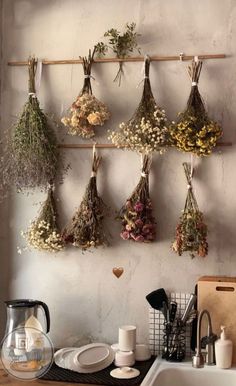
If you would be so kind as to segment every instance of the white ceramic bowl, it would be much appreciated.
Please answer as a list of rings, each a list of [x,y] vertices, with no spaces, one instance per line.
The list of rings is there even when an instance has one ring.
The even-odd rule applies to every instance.
[[[124,352],[119,350],[119,351],[116,352],[115,357],[115,366],[120,367],[126,367],[126,366],[130,367],[134,365],[135,361],[135,356],[133,351],[128,351]]]
[[[149,348],[148,345],[144,344],[138,344],[136,345],[135,354],[135,360],[139,361],[143,361],[147,360],[151,358],[151,353]]]

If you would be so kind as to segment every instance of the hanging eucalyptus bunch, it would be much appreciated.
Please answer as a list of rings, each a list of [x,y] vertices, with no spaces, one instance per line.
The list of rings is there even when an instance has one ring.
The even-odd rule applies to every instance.
[[[109,29],[103,36],[108,38],[108,48],[110,48],[118,59],[120,59],[119,64],[119,68],[117,73],[114,79],[114,82],[118,82],[119,87],[121,84],[121,80],[124,73],[123,68],[123,63],[122,59],[130,56],[130,54],[136,50],[140,53],[140,49],[138,46],[137,40],[140,35],[135,31],[136,27],[136,23],[132,22],[133,23],[126,23],[125,27],[125,31],[122,35],[121,32],[114,28]]]
[[[41,109],[36,95],[35,84],[35,77],[37,65],[35,58],[29,58],[28,62],[29,80],[29,94],[28,99],[23,108],[23,110],[16,124],[12,127],[12,132],[7,135],[6,143],[3,156],[1,159],[0,167],[2,179],[2,183],[5,188],[10,188],[16,185],[17,191],[23,191],[38,188],[46,190],[49,184],[54,181],[61,165],[57,141],[55,133],[46,116]]]

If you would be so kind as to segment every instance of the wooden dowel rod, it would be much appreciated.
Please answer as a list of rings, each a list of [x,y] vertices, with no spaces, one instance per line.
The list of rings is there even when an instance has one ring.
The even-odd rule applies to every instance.
[[[75,149],[79,148],[84,149],[88,149],[93,147],[93,143],[89,143],[85,144],[59,144],[59,148],[70,149]],[[96,144],[96,148],[107,148],[118,149],[116,146],[116,145],[108,143],[105,143],[101,144]],[[232,142],[218,142],[217,145],[217,147],[228,147],[232,146]],[[123,148],[126,146],[121,146],[118,148]]]
[[[142,62],[144,59],[144,57],[140,56],[136,57],[129,57],[122,59],[114,57],[110,58],[108,58],[94,59],[94,63],[98,63],[129,62]],[[79,59],[57,60],[48,60],[46,59],[41,62],[45,65],[68,64],[81,64],[83,60]],[[153,56],[149,58],[152,61],[173,61],[180,60],[180,56]],[[222,59],[226,57],[226,55],[224,54],[204,54],[202,55],[198,55],[199,60],[200,59]],[[8,64],[10,66],[26,66],[28,65],[28,61],[9,61]],[[191,60],[193,59],[195,55],[183,55],[181,60],[186,61]]]

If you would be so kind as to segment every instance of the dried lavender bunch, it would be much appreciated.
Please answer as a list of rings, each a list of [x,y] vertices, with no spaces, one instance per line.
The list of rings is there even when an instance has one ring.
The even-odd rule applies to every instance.
[[[95,136],[94,126],[100,126],[104,125],[105,121],[110,118],[110,114],[106,105],[100,101],[92,94],[91,79],[91,71],[95,53],[98,52],[101,56],[105,48],[104,47],[103,43],[98,43],[94,48],[93,52],[89,51],[88,57],[83,57],[84,83],[83,87],[79,95],[70,108],[68,114],[62,118],[62,122],[68,129],[68,133],[71,135],[77,135],[87,139]]]
[[[187,196],[183,213],[180,218],[179,223],[176,228],[176,235],[175,240],[171,248],[181,256],[185,251],[189,251],[192,258],[195,257],[196,254],[201,257],[205,257],[208,253],[207,232],[207,227],[203,219],[203,213],[199,211],[198,205],[193,191],[192,184],[191,166],[187,163],[183,163],[184,169],[188,184],[188,191]]]
[[[153,96],[149,77],[150,63],[150,57],[145,57],[145,72],[143,92],[139,106],[130,120],[126,123],[122,122],[119,127],[120,131],[113,131],[108,138],[118,147],[122,146],[122,147],[142,153],[150,153],[156,151],[163,153],[166,148],[169,144],[168,130],[166,126],[167,119],[164,110],[158,106]]]
[[[186,110],[182,113],[180,113],[177,122],[173,122],[169,129],[172,140],[172,144],[182,151],[194,153],[199,156],[208,156],[216,145],[217,141],[222,135],[222,130],[218,123],[215,122],[208,117],[202,98],[199,92],[198,85],[200,75],[202,67],[202,61],[194,61],[193,59],[191,66],[188,67],[189,76],[192,82],[191,92],[187,104]]]
[[[98,194],[96,181],[96,177],[101,158],[97,156],[95,151],[93,155],[92,172],[91,177],[84,196],[79,208],[76,212],[72,219],[63,231],[63,238],[66,244],[70,243],[77,247],[81,248],[82,250],[86,250],[92,247],[96,247],[102,245],[106,245],[107,241],[103,227],[104,211],[105,205]]]
[[[50,186],[46,200],[43,204],[38,218],[32,222],[30,226],[26,232],[22,232],[23,237],[27,240],[29,246],[41,251],[56,252],[61,251],[64,247],[64,242],[62,238],[58,227],[57,220],[57,213],[55,200],[54,195],[53,188],[54,187]]]
[[[30,189],[40,188],[46,191],[48,184],[54,181],[59,169],[60,165],[59,153],[56,136],[53,130],[48,123],[47,118],[41,109],[35,93],[35,76],[37,64],[35,58],[30,58],[28,63],[29,75],[29,94],[28,101],[25,103],[22,114],[13,128],[12,134],[7,138],[6,143],[5,151],[0,163],[0,167],[2,178],[2,183],[5,188],[11,188],[14,184],[19,192]]]
[[[138,242],[146,242],[146,243],[154,241],[156,236],[156,222],[153,216],[152,211],[152,204],[149,193],[149,176],[151,161],[149,156],[145,155],[143,159],[141,175],[140,181],[131,196],[127,200],[124,206],[120,209],[119,217],[122,222],[122,230],[120,235],[122,239],[126,240],[130,240]]]
[[[140,53],[140,48],[138,47],[137,38],[142,34],[138,34],[135,30],[137,24],[133,22],[131,23],[126,23],[125,27],[126,29],[124,33],[122,34],[116,29],[113,28],[104,33],[104,37],[108,37],[109,39],[108,43],[108,47],[113,51],[117,58],[122,59],[129,56],[132,52],[136,50]],[[121,84],[121,80],[124,73],[123,68],[123,63],[121,60],[119,63],[119,68],[117,73],[113,81],[118,83],[119,87]]]

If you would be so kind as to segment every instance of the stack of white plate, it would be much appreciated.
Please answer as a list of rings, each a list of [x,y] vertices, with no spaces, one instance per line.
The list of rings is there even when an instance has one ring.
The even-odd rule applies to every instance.
[[[57,351],[54,355],[54,360],[56,364],[60,367],[72,370],[81,373],[93,373],[102,370],[111,365],[114,360],[114,352],[110,346],[106,344],[100,343],[94,343],[78,348],[64,348]]]

